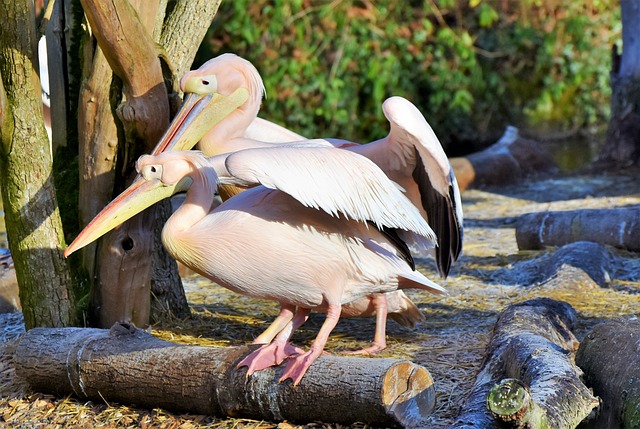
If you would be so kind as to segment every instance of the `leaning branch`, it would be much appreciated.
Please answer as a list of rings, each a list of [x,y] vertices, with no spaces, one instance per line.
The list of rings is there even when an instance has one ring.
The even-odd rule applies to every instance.
[[[85,13],[100,47],[113,71],[123,82],[126,101],[120,110],[123,122],[132,124],[131,128],[143,139],[148,153],[152,150],[169,123],[169,111],[168,98],[157,50],[150,33],[145,29],[132,5],[126,0],[99,1],[95,0],[80,0]]]

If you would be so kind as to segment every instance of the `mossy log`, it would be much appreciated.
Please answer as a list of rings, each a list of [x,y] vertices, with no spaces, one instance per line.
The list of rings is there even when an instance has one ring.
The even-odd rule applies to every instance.
[[[538,142],[520,137],[517,128],[509,126],[501,138],[496,143],[481,151],[473,153],[465,157],[450,158],[450,160],[461,191],[470,187],[476,188],[513,183],[533,175],[557,170],[557,166],[551,157],[541,146]]]
[[[570,211],[546,212],[531,213],[520,216],[516,224],[516,239],[519,250],[535,250],[542,249],[548,246],[559,246],[578,241],[591,241],[631,251],[640,251],[640,207],[630,207],[628,208],[604,209],[589,209]]]
[[[620,429],[640,428],[640,320],[634,318],[610,320],[597,325],[587,334],[580,346],[576,356],[576,363],[583,369],[585,381],[601,399],[601,405],[595,418],[584,425],[585,429],[597,428]]]
[[[556,428],[575,428],[599,402],[581,380],[581,372],[572,359],[578,343],[571,330],[576,318],[575,312],[569,304],[545,298],[538,298],[510,306],[499,315],[492,337],[487,347],[486,355],[475,384],[452,428],[492,428],[507,427]]]
[[[160,407],[175,411],[209,415],[251,418],[260,420],[308,422],[319,421],[341,423],[363,422],[392,427],[416,426],[422,423],[435,408],[435,391],[430,374],[426,369],[405,360],[323,356],[317,359],[297,387],[289,380],[278,383],[284,367],[270,368],[246,377],[246,368],[237,369],[237,363],[257,346],[220,348],[180,345],[161,340],[144,331],[119,324],[110,330],[78,328],[45,329],[39,328],[28,331],[18,344],[15,354],[16,373],[27,381],[36,390],[62,395],[73,394],[81,399],[104,400],[151,408]]]

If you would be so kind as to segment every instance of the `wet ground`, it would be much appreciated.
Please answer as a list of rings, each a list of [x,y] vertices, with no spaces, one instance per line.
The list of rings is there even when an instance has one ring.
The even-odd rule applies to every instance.
[[[608,318],[640,314],[640,258],[635,254],[613,249],[606,287],[590,284],[551,290],[538,283],[543,280],[538,269],[552,251],[518,251],[515,239],[515,221],[520,214],[540,211],[633,206],[640,204],[640,183],[637,174],[561,177],[533,180],[519,185],[485,190],[466,190],[462,196],[465,215],[465,233],[464,254],[454,267],[449,278],[438,282],[449,290],[450,296],[436,296],[420,291],[409,291],[409,295],[428,318],[414,330],[408,330],[390,321],[388,325],[388,348],[378,356],[408,359],[427,368],[433,376],[437,391],[437,408],[426,427],[439,428],[449,427],[472,385],[497,314],[508,305],[538,296],[545,296],[569,302],[577,311],[580,320],[575,332],[579,339],[595,323]],[[21,422],[40,422],[48,427],[63,427],[68,424],[109,427],[118,415],[118,427],[149,427],[180,427],[184,428],[221,427],[268,428],[277,424],[234,419],[218,420],[192,416],[180,416],[160,411],[146,411],[110,404],[81,403],[71,399],[60,399],[31,392],[13,375],[9,354],[5,352],[0,362],[0,423],[3,419],[13,428]],[[265,328],[277,313],[277,305],[252,300],[218,287],[199,277],[185,278],[185,288],[193,310],[193,318],[155,326],[158,336],[184,342],[222,346],[247,343]],[[327,349],[331,353],[367,346],[373,335],[374,319],[342,320],[330,338]],[[9,351],[21,329],[19,314],[0,317],[3,348]],[[313,340],[323,320],[323,315],[313,315],[309,322],[294,335],[293,342],[305,348]],[[438,281],[433,261],[423,260],[419,270]]]

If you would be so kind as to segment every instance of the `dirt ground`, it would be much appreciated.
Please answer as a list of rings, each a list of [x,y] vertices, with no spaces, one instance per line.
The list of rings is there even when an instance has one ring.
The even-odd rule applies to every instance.
[[[580,340],[590,327],[602,320],[623,316],[637,316],[640,311],[640,260],[639,255],[613,249],[605,287],[590,286],[579,293],[566,289],[550,290],[539,285],[540,277],[526,262],[546,256],[554,251],[518,251],[515,238],[515,222],[518,216],[527,212],[632,206],[640,204],[640,182],[637,175],[616,175],[560,177],[530,181],[519,185],[487,190],[466,190],[462,196],[465,215],[464,253],[447,280],[438,279],[433,261],[421,261],[420,269],[449,290],[450,296],[436,296],[416,290],[408,293],[428,318],[414,330],[408,330],[390,321],[388,325],[388,349],[377,356],[408,359],[428,369],[433,377],[437,391],[437,406],[426,427],[443,429],[451,424],[473,383],[497,314],[508,305],[538,296],[545,296],[569,302],[577,311],[580,321],[574,332]],[[174,414],[161,410],[144,410],[107,402],[99,403],[78,401],[72,398],[58,398],[32,391],[15,376],[11,360],[11,352],[23,328],[19,312],[0,316],[0,425],[13,428],[105,427],[182,428],[290,428],[292,424],[236,419],[215,419],[210,417]],[[277,305],[252,300],[218,287],[199,277],[193,276],[185,279],[185,288],[193,310],[191,319],[154,326],[154,333],[165,339],[203,345],[223,346],[247,343],[267,326],[277,312]],[[326,351],[334,353],[366,346],[373,336],[374,319],[344,319],[331,335]],[[304,347],[310,344],[323,320],[323,315],[315,315],[295,335],[292,342]],[[338,427],[327,424],[314,423],[305,427]],[[367,425],[355,424],[351,427],[363,427]]]

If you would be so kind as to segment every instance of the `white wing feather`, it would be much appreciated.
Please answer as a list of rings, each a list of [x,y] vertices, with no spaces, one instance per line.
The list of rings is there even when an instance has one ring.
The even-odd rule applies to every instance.
[[[435,241],[435,235],[416,207],[408,200],[396,184],[390,180],[373,162],[358,154],[325,146],[327,142],[317,141],[308,141],[303,144],[244,150],[224,156],[224,169],[221,168],[219,155],[212,163],[216,168],[221,183],[230,183],[247,185],[258,184],[287,193],[306,206],[322,210],[336,217],[342,215],[346,218],[364,222],[371,221],[379,227],[386,227],[412,231],[429,240],[431,247]]]

